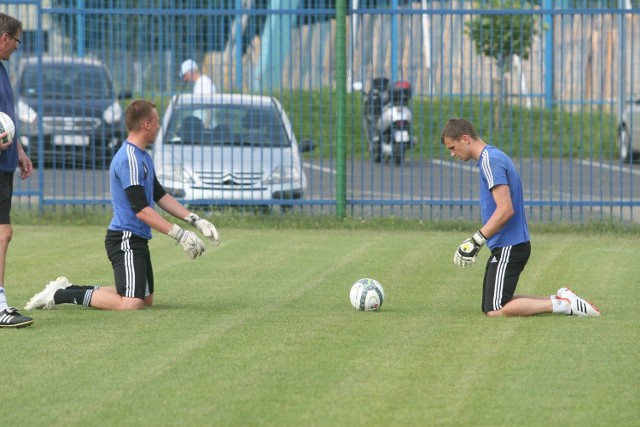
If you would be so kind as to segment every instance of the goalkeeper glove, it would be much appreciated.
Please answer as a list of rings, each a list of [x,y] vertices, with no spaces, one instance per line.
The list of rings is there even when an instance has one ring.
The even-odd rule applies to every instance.
[[[209,238],[214,246],[217,247],[220,243],[220,237],[218,232],[214,225],[205,219],[202,219],[197,215],[191,212],[184,220],[197,228],[204,236]]]
[[[177,225],[173,224],[168,234],[168,235],[176,240],[176,244],[180,244],[191,259],[194,259],[202,254],[205,250],[205,245],[193,232],[184,230]]]
[[[453,260],[456,265],[462,268],[468,267],[472,265],[476,262],[477,254],[486,241],[486,239],[482,233],[478,230],[472,237],[464,241],[457,249],[454,255]]]

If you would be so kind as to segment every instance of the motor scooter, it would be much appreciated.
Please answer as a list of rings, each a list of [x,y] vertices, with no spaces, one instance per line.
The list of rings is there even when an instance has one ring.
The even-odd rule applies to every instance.
[[[392,84],[387,77],[373,78],[369,92],[363,91],[363,124],[368,143],[371,156],[374,161],[379,163],[389,160],[399,165],[404,162],[406,151],[416,144],[415,138],[411,135],[412,111],[409,105],[411,98],[411,84],[406,81],[397,81]]]

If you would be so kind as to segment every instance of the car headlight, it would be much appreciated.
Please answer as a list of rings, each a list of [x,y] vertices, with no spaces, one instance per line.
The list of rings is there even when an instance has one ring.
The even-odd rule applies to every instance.
[[[157,176],[160,181],[166,182],[170,181],[179,183],[190,184],[194,183],[193,176],[180,164],[165,164],[161,169],[156,171]]]
[[[117,101],[116,101],[104,110],[103,115],[103,119],[106,123],[110,125],[116,123],[122,119],[122,109]]]
[[[279,166],[274,169],[269,177],[265,180],[265,184],[277,184],[300,181],[300,172],[299,168],[291,166]]]
[[[28,104],[23,101],[18,101],[16,110],[16,114],[19,121],[31,124],[35,122],[37,115],[36,111],[29,106]]]

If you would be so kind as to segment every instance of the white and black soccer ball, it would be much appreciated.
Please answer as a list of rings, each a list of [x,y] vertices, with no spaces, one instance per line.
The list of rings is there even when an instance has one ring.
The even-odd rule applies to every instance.
[[[5,132],[9,132],[9,137],[4,139],[2,142],[5,143],[13,140],[15,133],[15,125],[13,121],[9,115],[3,112],[0,112],[0,134]]]
[[[381,284],[376,280],[369,278],[362,278],[353,284],[350,293],[350,301],[354,308],[361,311],[373,311],[379,309],[382,305],[384,301],[384,290]]]

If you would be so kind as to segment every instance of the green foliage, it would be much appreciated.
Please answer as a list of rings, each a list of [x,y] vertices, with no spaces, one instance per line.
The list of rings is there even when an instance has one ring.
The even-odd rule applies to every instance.
[[[496,59],[500,69],[507,72],[510,68],[512,55],[517,55],[525,60],[529,58],[534,36],[538,34],[535,17],[531,15],[518,14],[514,15],[506,15],[494,13],[476,15],[473,19],[465,23],[468,32],[473,40],[477,53]],[[481,2],[482,8],[496,11],[510,9],[515,10],[530,9],[531,6],[528,1],[512,0],[488,0]]]
[[[501,148],[513,157],[536,158],[586,158],[611,159],[617,156],[616,140],[617,136],[615,116],[602,108],[585,107],[584,111],[573,112],[557,109],[550,111],[546,108],[534,107],[530,108],[517,104],[509,104],[504,107],[503,118],[505,124],[503,132],[496,132],[491,125],[492,113],[494,106],[492,101],[476,97],[455,98],[434,96],[414,99],[411,106],[414,114],[413,131],[419,142],[411,154],[415,157],[440,157],[440,130],[449,117],[466,117],[473,122],[485,141]],[[323,158],[335,157],[335,115],[337,100],[332,92],[306,92],[292,90],[277,95],[288,113],[298,139],[311,138],[317,147],[312,156]],[[369,155],[362,124],[362,101],[360,93],[356,92],[347,97],[346,144],[348,158],[365,158]]]
[[[545,108],[535,107],[528,108],[518,104],[509,104],[504,112],[504,132],[496,132],[491,125],[493,101],[476,97],[455,98],[434,96],[413,99],[411,107],[414,115],[413,132],[420,143],[413,150],[413,157],[440,157],[440,130],[449,117],[465,117],[472,121],[484,140],[502,149],[512,157],[535,158],[594,158],[606,160],[617,158],[617,118],[604,107],[585,106],[582,110],[575,112],[559,109],[549,110]],[[335,127],[337,106],[335,94],[329,91],[304,91],[290,90],[275,94],[289,115],[298,140],[312,139],[316,148],[308,157],[328,159],[335,155]],[[362,126],[362,101],[360,93],[354,92],[347,99],[346,141],[348,158],[369,158],[368,149]],[[149,97],[156,103],[161,114],[170,102],[170,97],[151,94],[136,94],[136,97]],[[124,109],[129,101],[121,103]]]
[[[503,132],[495,132],[491,125],[492,101],[478,98],[434,97],[414,98],[411,106],[414,115],[413,132],[420,142],[413,150],[413,157],[440,157],[440,130],[449,117],[464,117],[471,120],[484,140],[502,149],[512,157],[537,158],[594,158],[607,160],[618,157],[616,116],[600,106],[596,108],[586,106],[584,111],[572,112],[559,109],[552,110],[536,107],[529,108],[516,104],[508,105],[504,112],[505,128]],[[292,90],[274,94],[281,102],[289,116],[298,139],[312,139],[316,148],[312,154],[304,154],[308,157],[329,159],[335,155],[335,129],[337,102],[335,95],[329,91],[300,91]],[[362,100],[359,92],[355,92],[347,97],[346,141],[348,158],[369,158],[368,149],[362,126]],[[150,94],[137,94],[136,97],[149,97],[156,103],[161,114],[171,101],[169,97]],[[123,110],[129,102],[122,102]]]
[[[628,254],[638,237],[600,236],[595,250],[593,237],[576,234],[534,234],[533,255],[520,280],[519,293],[547,296],[566,284],[598,305],[604,315],[598,319],[545,315],[528,318],[488,319],[479,312],[483,266],[489,253],[484,248],[477,266],[466,270],[457,269],[450,260],[454,248],[468,233],[448,231],[239,229],[222,228],[223,244],[193,262],[165,236],[156,235],[151,242],[156,288],[155,307],[138,312],[105,312],[69,305],[28,313],[36,319],[32,327],[20,330],[0,330],[4,375],[13,381],[14,392],[3,394],[0,414],[4,425],[90,426],[420,426],[424,425],[497,426],[636,425],[640,416],[638,354],[640,338],[635,307],[637,295],[637,264]],[[114,278],[103,247],[104,227],[16,226],[8,261],[7,294],[10,303],[21,306],[49,281],[64,273],[76,284],[110,284]],[[351,283],[362,277],[374,277],[384,285],[387,298],[379,312],[365,313],[354,310],[347,299]]]

